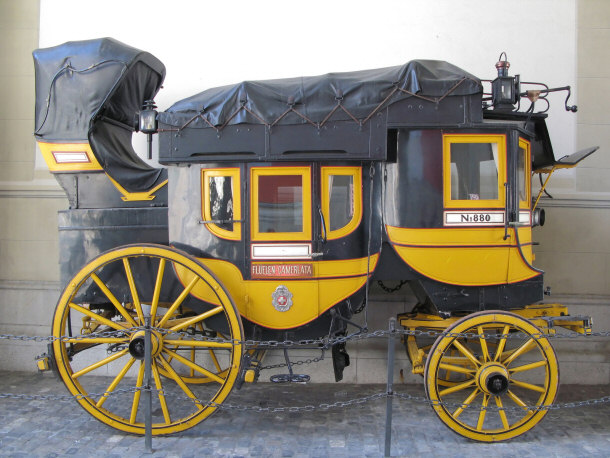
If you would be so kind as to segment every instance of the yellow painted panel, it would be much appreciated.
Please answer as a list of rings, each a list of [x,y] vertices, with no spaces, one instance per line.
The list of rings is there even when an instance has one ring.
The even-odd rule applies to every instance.
[[[314,277],[332,277],[352,275],[354,277],[302,280],[294,280],[287,278],[281,278],[266,280],[244,280],[239,269],[230,262],[219,260],[199,258],[199,261],[208,266],[228,291],[242,316],[265,327],[280,329],[288,329],[303,325],[311,321],[340,301],[352,295],[365,284],[367,269],[367,258],[336,261],[312,261]],[[293,306],[288,310],[282,313],[274,308],[272,302],[272,294],[280,284],[286,287],[292,293]],[[220,304],[212,288],[200,283],[193,288],[193,294],[201,299],[214,304]],[[176,270],[184,286],[191,281],[182,270]],[[373,272],[380,255],[376,254],[370,260],[369,271]]]
[[[454,227],[448,228],[417,229],[386,226],[389,238],[394,243],[424,246],[437,246],[474,245],[478,246],[483,245],[496,245],[503,246],[511,244],[511,240],[503,241],[505,231],[503,227],[465,228]]]
[[[429,278],[440,282],[468,286],[501,284],[522,281],[537,275],[520,257],[514,235],[503,241],[504,228],[454,228],[432,229],[411,229],[391,227],[387,226],[387,230],[392,244],[403,261],[415,270]],[[529,244],[531,240],[531,228],[521,228],[519,232],[521,244]],[[526,259],[531,263],[532,254],[531,245],[522,247]]]

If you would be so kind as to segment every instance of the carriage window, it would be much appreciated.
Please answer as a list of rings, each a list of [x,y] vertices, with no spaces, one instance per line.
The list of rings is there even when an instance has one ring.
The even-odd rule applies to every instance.
[[[241,240],[241,223],[238,221],[241,217],[241,209],[239,187],[239,169],[235,168],[229,168],[225,169],[202,169],[202,207],[203,220],[208,230],[219,237],[234,240]]]
[[[482,207],[504,205],[505,136],[501,135],[444,135],[445,206],[452,207]]]
[[[530,166],[529,168],[530,160],[530,143],[520,138],[517,159],[517,186],[519,197],[520,208],[530,208]]]
[[[322,185],[322,207],[327,238],[334,239],[342,237],[353,231],[360,223],[362,211],[362,198],[361,171],[360,167],[321,167]]]
[[[306,167],[255,167],[251,168],[252,178],[252,240],[302,240],[311,238],[311,186],[310,169]]]

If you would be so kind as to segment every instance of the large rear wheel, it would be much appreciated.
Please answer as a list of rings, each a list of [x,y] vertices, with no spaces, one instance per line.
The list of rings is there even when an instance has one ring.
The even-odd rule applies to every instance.
[[[63,338],[53,342],[54,357],[60,376],[71,394],[78,395],[81,406],[99,420],[117,429],[131,433],[144,434],[144,409],[139,388],[144,384],[144,334],[142,330],[147,316],[151,316],[152,344],[153,434],[169,434],[193,427],[213,413],[229,394],[239,373],[241,363],[243,330],[239,314],[227,291],[207,268],[185,253],[162,245],[123,246],[103,254],[89,263],[69,282],[58,303],[53,321],[53,336]],[[194,294],[208,288],[212,293],[214,303],[204,302]]]

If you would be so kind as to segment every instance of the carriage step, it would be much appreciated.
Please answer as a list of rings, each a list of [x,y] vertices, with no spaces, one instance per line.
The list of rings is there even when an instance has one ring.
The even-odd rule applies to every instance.
[[[36,365],[38,369],[39,372],[44,372],[49,371],[51,370],[50,363],[50,356],[45,353],[36,357],[35,356]]]
[[[39,372],[41,373],[44,372],[51,371],[57,375],[56,366],[55,368],[54,362],[52,344],[47,345],[48,350],[47,352],[35,357],[35,362]]]
[[[310,381],[310,376],[305,374],[298,374],[291,373],[287,374],[280,374],[274,375],[269,378],[272,383],[292,383],[305,384]]]

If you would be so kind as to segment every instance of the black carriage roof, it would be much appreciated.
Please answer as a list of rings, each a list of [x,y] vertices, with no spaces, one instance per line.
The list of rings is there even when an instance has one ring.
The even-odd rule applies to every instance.
[[[134,114],[139,111],[144,100],[155,98],[165,76],[165,66],[151,54],[126,45],[112,38],[103,38],[91,40],[68,42],[58,46],[33,51],[36,75],[35,134],[38,140],[52,143],[89,142],[96,157],[106,172],[128,190],[134,192],[147,190],[165,179],[166,171],[152,168],[138,158],[131,145],[131,135],[134,123]]]
[[[249,81],[207,90],[178,102],[159,115],[161,129],[160,146],[160,162],[167,163],[245,160],[308,160],[318,158],[356,160],[366,159],[385,160],[387,128],[393,125],[409,123],[437,123],[441,120],[453,123],[482,121],[481,108],[482,85],[478,78],[448,62],[432,60],[415,60],[401,66],[317,76],[260,81]]]
[[[385,101],[387,106],[413,96],[439,98],[451,95],[470,95],[482,92],[480,80],[469,73],[447,62],[434,60],[415,60],[400,66],[341,73],[332,73],[316,76],[257,81],[247,81],[232,85],[209,89],[173,104],[159,119],[166,124],[177,127],[183,126],[208,128],[245,123],[273,125],[301,124],[305,122],[322,123],[335,110],[332,116],[333,120],[365,119]],[[289,116],[291,108],[299,113]],[[189,123],[193,116],[202,115]],[[336,109],[340,103],[341,109]]]

